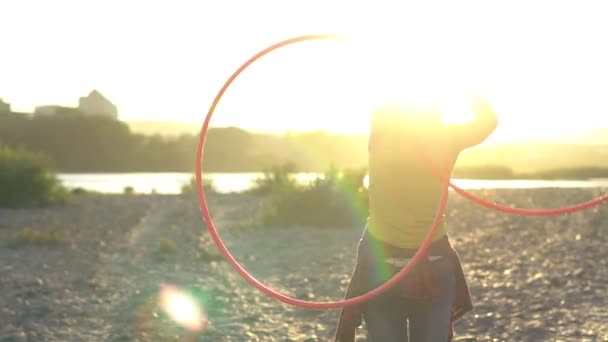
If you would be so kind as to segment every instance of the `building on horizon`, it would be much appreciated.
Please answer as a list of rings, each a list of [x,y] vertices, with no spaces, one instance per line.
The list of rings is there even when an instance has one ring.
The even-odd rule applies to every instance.
[[[118,118],[118,114],[117,107],[99,92],[97,90],[93,90],[86,97],[80,97],[78,107],[69,107],[57,105],[44,105],[35,107],[34,115],[39,116],[46,116],[70,113],[71,114],[75,114],[79,113],[86,116],[101,116],[117,120]],[[0,104],[0,113],[2,108]]]
[[[87,115],[96,115],[108,117],[114,119],[118,119],[118,114],[117,107],[97,90],[93,90],[85,97],[80,97],[79,101],[78,110]]]
[[[10,103],[8,103],[4,102],[0,97],[0,113],[11,112],[11,107]]]

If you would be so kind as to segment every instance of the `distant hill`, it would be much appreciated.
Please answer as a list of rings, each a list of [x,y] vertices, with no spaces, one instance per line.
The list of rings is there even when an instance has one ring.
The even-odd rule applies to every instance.
[[[175,136],[183,134],[197,134],[200,130],[202,123],[189,123],[166,121],[125,121],[132,132],[142,134],[150,135],[157,134],[165,136]],[[603,127],[581,132],[552,136],[543,140],[542,142],[533,140],[521,141],[521,142],[537,144],[541,143],[560,144],[591,145],[608,145],[608,127]]]
[[[533,141],[524,141],[509,143],[486,143],[463,152],[457,162],[460,167],[498,166],[507,167],[517,173],[526,173],[566,168],[593,167],[608,167],[608,128],[599,128],[586,132],[559,136],[555,136],[543,142]],[[367,136],[363,134],[341,134],[325,132],[307,132],[288,134],[255,133],[235,128],[218,130],[223,132],[240,131],[240,135],[248,136],[249,142],[246,146],[235,146],[235,141],[221,143],[231,145],[245,153],[250,160],[250,168],[257,169],[284,162],[292,162],[307,170],[323,170],[331,162],[340,167],[364,167],[367,163]],[[143,134],[159,134],[168,137],[182,135],[197,135],[200,129],[199,125],[183,123],[155,121],[132,121],[127,123],[132,132]],[[214,139],[209,139],[209,145],[214,146]],[[225,162],[231,159],[228,155],[224,155]]]
[[[45,155],[60,172],[192,172],[199,128],[194,124],[151,121],[126,123],[102,117],[90,117],[82,115],[27,116],[13,113],[0,113],[0,145],[25,148]],[[339,168],[361,168],[367,166],[367,134],[342,134],[319,131],[276,134],[253,132],[234,127],[212,127],[208,133],[204,157],[205,170],[209,172],[258,172],[278,164],[291,163],[296,165],[299,171],[323,172],[332,164]],[[486,143],[463,152],[457,166],[462,170],[468,168],[468,173],[486,177],[503,177],[525,175],[540,172],[548,177],[559,176],[608,177],[608,142],[604,142],[607,129],[597,129],[592,132],[551,142]],[[562,172],[555,173],[555,169],[569,169]]]
[[[529,143],[522,142],[509,144],[485,144],[463,151],[458,161],[458,166],[506,166],[518,173],[526,173],[557,169],[587,167],[608,167],[608,144],[603,145],[597,144],[593,145],[575,144]]]

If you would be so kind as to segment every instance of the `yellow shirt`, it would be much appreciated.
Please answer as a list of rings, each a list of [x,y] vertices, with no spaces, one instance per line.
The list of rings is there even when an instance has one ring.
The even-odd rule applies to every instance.
[[[441,181],[433,174],[419,158],[416,149],[419,148],[438,169],[451,171],[457,155],[451,147],[450,141],[442,131],[441,122],[432,122],[438,118],[416,118],[400,115],[399,108],[385,109],[372,115],[369,151],[369,205],[368,230],[371,236],[395,246],[406,248],[418,248],[430,230],[439,205],[442,189]],[[446,234],[447,228],[444,218],[432,241],[437,240]]]

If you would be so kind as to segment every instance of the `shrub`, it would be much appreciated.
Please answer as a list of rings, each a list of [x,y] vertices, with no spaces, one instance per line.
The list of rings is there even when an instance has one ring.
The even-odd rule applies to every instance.
[[[267,204],[262,208],[261,215],[262,224],[272,226],[297,226],[334,227],[351,227],[363,224],[367,216],[367,192],[363,186],[364,170],[349,170],[341,172],[332,166],[324,175],[309,185],[297,185],[293,183],[272,188],[269,194],[270,198]]]
[[[49,165],[48,161],[40,155],[22,150],[15,150],[0,146],[0,190],[0,207],[7,207],[11,208],[24,207],[41,206],[68,202],[69,195],[68,191],[62,186],[55,173]]]
[[[186,195],[197,194],[197,189],[196,178],[192,175],[189,182],[181,186],[181,194]],[[210,194],[217,193],[217,190],[212,180],[203,178],[203,189],[206,194]]]
[[[254,180],[255,184],[248,192],[255,194],[269,194],[284,191],[295,190],[296,186],[296,181],[290,176],[296,170],[296,166],[291,163],[286,163],[281,165],[276,165],[264,171],[263,176]]]
[[[167,238],[163,238],[159,240],[158,249],[159,253],[164,254],[172,254],[176,253],[177,249],[175,243],[171,240]]]
[[[81,187],[75,187],[77,188],[73,188],[70,192],[74,195],[82,195],[90,193],[90,191],[85,189]]]
[[[14,239],[15,237],[16,242],[22,244],[50,244],[59,242],[60,240],[59,234],[56,230],[48,231],[43,231],[35,230],[30,228],[26,228],[15,234]]]
[[[135,192],[134,188],[131,186],[125,186],[123,189],[123,194],[128,195],[133,195]]]

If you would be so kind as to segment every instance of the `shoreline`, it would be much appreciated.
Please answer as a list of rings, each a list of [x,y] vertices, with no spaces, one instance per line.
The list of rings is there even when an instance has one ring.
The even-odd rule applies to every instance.
[[[453,177],[454,179],[471,180],[504,181],[581,181],[604,180],[608,180],[608,168],[607,173],[598,175],[588,176],[548,176],[545,172],[531,173],[517,173],[510,176],[479,176],[463,174]],[[56,171],[56,174],[73,176],[84,175],[168,175],[189,175],[193,177],[194,173],[191,171],[79,171]],[[203,173],[208,176],[219,175],[263,175],[265,171],[263,170],[255,171],[207,171]],[[295,175],[323,175],[326,171],[298,171],[291,173]],[[567,169],[548,170],[551,171],[567,171]]]
[[[145,174],[135,173],[133,174],[59,174],[59,178],[67,189],[71,191],[82,192],[90,191],[94,192],[118,194],[129,192],[148,194],[181,194],[183,186],[189,186],[191,181],[191,174],[181,174],[153,173]],[[473,190],[499,188],[503,189],[518,188],[528,189],[543,188],[608,188],[608,179],[574,180],[521,180],[506,179],[498,180],[476,179],[453,179],[454,183],[466,190]],[[254,186],[255,180],[263,176],[263,174],[250,173],[238,174],[206,174],[203,179],[211,181],[211,185],[218,193],[239,193],[246,192]],[[303,185],[308,184],[310,180],[317,177],[315,174],[296,174],[297,182]]]

